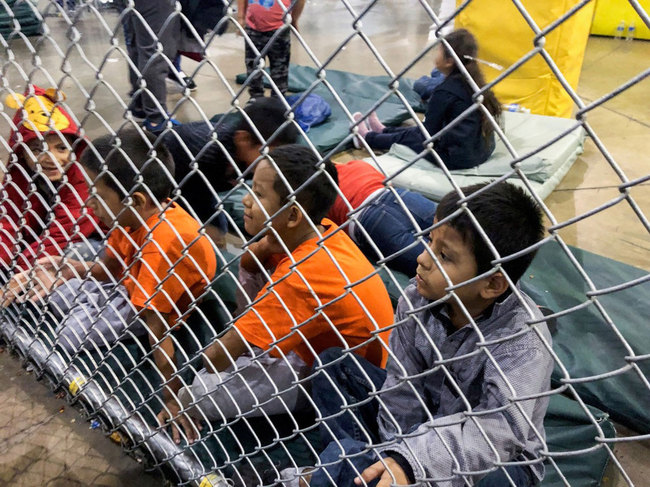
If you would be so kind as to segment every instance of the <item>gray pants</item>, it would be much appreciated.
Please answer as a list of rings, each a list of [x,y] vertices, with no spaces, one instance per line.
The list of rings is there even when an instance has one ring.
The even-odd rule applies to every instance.
[[[71,355],[83,348],[110,348],[119,338],[141,336],[146,332],[139,319],[135,318],[136,313],[125,288],[108,282],[98,282],[93,279],[84,280],[72,278],[55,289],[50,296],[50,310],[59,321],[57,331],[59,345]]]
[[[175,0],[135,0],[135,8],[142,17],[144,23],[135,12],[131,12],[125,22],[125,35],[128,54],[141,75],[130,69],[129,74],[131,84],[134,92],[138,91],[141,77],[146,83],[146,90],[134,96],[129,107],[133,111],[142,112],[147,119],[154,124],[158,124],[164,120],[167,111],[166,102],[166,79],[170,64],[176,55],[178,42],[180,37],[180,21],[179,17],[169,18],[174,11]],[[156,48],[159,41],[163,47],[163,55],[157,53]]]
[[[288,89],[288,80],[291,46],[290,30],[286,29],[273,39],[277,31],[261,32],[246,26],[245,30],[251,41],[262,57],[269,57],[270,75],[273,81],[282,95],[284,95]],[[264,97],[263,75],[259,73],[254,75],[249,84],[249,93],[251,98]],[[248,76],[255,71],[257,57],[254,49],[246,41],[245,46],[245,62]],[[271,96],[276,96],[275,90],[271,90]]]

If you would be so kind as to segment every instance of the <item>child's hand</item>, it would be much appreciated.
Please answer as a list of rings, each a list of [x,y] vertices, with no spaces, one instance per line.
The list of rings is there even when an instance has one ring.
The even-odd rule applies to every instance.
[[[161,411],[157,416],[157,418],[161,426],[171,423],[172,436],[173,442],[180,445],[181,437],[181,433],[178,424],[182,427],[188,442],[190,444],[199,439],[202,427],[199,421],[193,419],[185,412],[179,415],[181,408],[176,399],[170,399],[165,401],[165,405]]]
[[[364,485],[364,480],[366,484],[381,476],[380,480],[376,487],[389,487],[392,485],[409,485],[410,483],[405,473],[399,465],[394,459],[387,457],[382,461],[377,462],[364,470],[360,477],[356,477],[354,480],[355,485]]]
[[[60,284],[59,280],[55,277],[57,270],[64,260],[60,257],[48,256],[35,261],[34,268],[15,274],[10,280],[6,289],[2,303],[2,307],[6,307],[14,302],[23,303],[27,301],[37,302],[45,296],[58,284]]]

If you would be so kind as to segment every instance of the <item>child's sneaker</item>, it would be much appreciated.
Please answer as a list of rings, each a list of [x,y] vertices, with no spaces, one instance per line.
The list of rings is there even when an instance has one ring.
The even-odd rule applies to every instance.
[[[164,120],[159,123],[155,124],[148,119],[144,120],[143,126],[146,130],[154,134],[159,134],[168,127],[168,122],[170,122],[172,126],[179,126],[182,124],[174,118],[169,118]]]
[[[174,73],[169,73],[167,80],[173,84],[175,88],[180,90],[182,92],[187,88],[192,92],[196,91],[197,85],[191,77],[186,76],[184,72],[180,71],[177,77]]]

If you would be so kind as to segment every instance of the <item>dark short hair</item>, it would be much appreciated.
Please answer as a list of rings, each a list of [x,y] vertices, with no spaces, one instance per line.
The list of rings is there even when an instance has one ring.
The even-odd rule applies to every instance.
[[[296,195],[296,199],[303,209],[311,219],[314,224],[319,224],[329,211],[337,196],[336,186],[338,182],[337,172],[333,163],[328,159],[323,159],[315,154],[310,148],[296,144],[291,144],[278,147],[269,153],[269,157],[294,191],[298,191]],[[287,186],[280,176],[276,175],[274,189],[280,197],[281,204],[285,204],[290,192]],[[334,185],[329,179],[333,179]]]
[[[278,98],[272,97],[262,97],[249,104],[245,107],[244,111],[265,141],[271,141],[271,144],[276,146],[296,143],[300,134],[294,123],[289,123],[283,127],[282,125],[287,121],[286,114],[288,110],[283,103]],[[253,128],[246,118],[243,116],[236,129],[246,131],[254,135]]]
[[[166,146],[158,141],[154,135],[147,132],[140,132],[132,127],[119,130],[115,135],[108,134],[94,139],[81,155],[80,162],[84,167],[96,174],[103,183],[124,198],[136,191],[145,191],[155,200],[162,201],[170,196],[172,190],[175,186],[174,179],[174,162]]]
[[[533,245],[542,239],[544,234],[541,208],[524,190],[510,183],[501,182],[487,188],[489,182],[461,188],[467,198],[467,206],[478,222],[502,258],[516,253]],[[478,275],[491,269],[494,256],[467,213],[463,211],[449,222],[450,226],[460,233],[464,241],[471,245],[476,260]],[[536,252],[532,251],[501,265],[513,282],[517,282],[531,262]],[[459,207],[460,197],[456,191],[452,191],[443,197],[436,210],[436,218],[440,221],[455,212]]]

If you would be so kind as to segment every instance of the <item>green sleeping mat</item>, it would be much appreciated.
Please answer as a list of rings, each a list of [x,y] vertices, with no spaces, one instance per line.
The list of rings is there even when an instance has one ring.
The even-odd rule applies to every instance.
[[[551,459],[546,461],[546,470],[545,477],[541,485],[545,487],[565,486],[563,476],[571,487],[601,486],[605,478],[609,457],[606,444],[596,442],[596,437],[607,438],[616,438],[615,429],[607,414],[593,407],[587,407],[592,418],[587,415],[578,402],[560,395],[556,395],[551,398],[544,422],[547,447]],[[562,456],[571,451],[582,451],[579,455]],[[596,447],[591,451],[583,451],[591,447]]]
[[[575,389],[585,402],[606,412],[615,420],[640,433],[650,433],[650,391],[643,382],[650,378],[650,359],[647,355],[650,348],[650,325],[647,318],[650,314],[650,279],[636,286],[597,298],[618,331],[614,331],[593,303],[586,307],[555,319],[553,348],[572,378],[583,378],[615,371],[623,371],[609,378],[574,384]],[[550,242],[541,247],[521,282],[522,289],[539,305],[547,307],[554,312],[566,310],[588,301],[586,283],[557,243]],[[640,269],[570,246],[571,251],[597,288],[602,289],[647,277],[648,273]],[[393,270],[391,278],[383,269],[380,273],[395,306],[400,294],[396,282],[403,288],[408,284],[408,277]],[[637,361],[638,370],[625,370],[629,365],[625,358],[632,352],[645,358]],[[563,384],[561,367],[556,366],[552,379],[554,388]]]
[[[383,96],[389,91],[390,78],[386,76],[366,76],[343,71],[326,69],[324,78],[347,108],[351,114],[357,111],[367,111]],[[336,148],[336,152],[352,146],[351,139],[344,146],[338,146],[350,133],[351,122],[339,103],[325,83],[319,83],[311,93],[321,95],[329,104],[333,112],[326,122],[311,128],[308,133],[309,139],[322,154]],[[391,94],[376,111],[379,117],[386,125],[398,125],[410,117],[407,109],[397,95]],[[316,68],[291,64],[289,71],[289,91],[296,93],[307,91],[313,83],[319,80]],[[414,110],[424,111],[419,95],[412,88],[414,80],[402,78],[399,82],[399,91]],[[245,73],[236,76],[236,82],[242,84],[246,78]]]
[[[42,34],[42,22],[34,12],[37,7],[36,2],[32,2],[32,6],[28,5],[29,0],[6,0],[3,4],[10,8],[13,14],[13,18],[6,9],[0,6],[0,35],[6,39],[9,39],[11,33],[16,31],[26,36],[38,35]],[[18,23],[19,27],[14,26],[14,22]]]
[[[575,120],[511,112],[504,112],[503,116],[505,136],[520,157],[545,144],[549,146],[520,162],[519,167],[529,181],[532,189],[541,199],[545,199],[561,181],[583,150],[584,131]],[[440,201],[444,195],[454,189],[444,172],[428,160],[420,159],[413,163],[417,154],[407,147],[394,144],[389,152],[374,158],[370,157],[365,159],[379,167],[393,182],[397,186],[416,191],[435,201]],[[490,181],[512,171],[511,164],[513,160],[504,143],[498,139],[494,153],[486,162],[474,168],[450,171],[455,183],[460,187]],[[512,174],[508,181],[527,189],[518,174]],[[553,143],[548,145],[553,140],[568,131],[566,135]]]
[[[631,287],[597,297],[608,318],[603,315],[587,295],[590,288],[557,243],[551,242],[541,248],[522,281],[522,286],[538,305],[546,306],[555,312],[567,310],[586,302],[588,306],[557,318],[554,338],[554,349],[572,378],[588,378],[596,375],[615,372],[612,377],[573,384],[583,401],[610,414],[613,419],[640,433],[650,433],[650,391],[646,385],[650,375],[650,324],[648,320],[650,313],[650,279]],[[648,277],[648,272],[571,246],[571,251],[597,289],[604,289]],[[556,387],[562,385],[563,375],[557,366],[552,379]],[[629,360],[633,355],[646,356],[636,361]],[[629,366],[636,362],[635,369]]]

